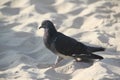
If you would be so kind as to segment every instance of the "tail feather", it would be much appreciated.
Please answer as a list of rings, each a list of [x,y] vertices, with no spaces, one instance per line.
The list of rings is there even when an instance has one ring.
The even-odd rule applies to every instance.
[[[104,59],[103,57],[95,54],[90,53],[92,54],[87,54],[77,55],[77,57],[79,57],[83,59],[101,59],[99,60]]]
[[[101,59],[99,60],[104,59],[103,57],[95,54],[91,54],[89,57],[89,58],[94,59]]]
[[[92,47],[88,46],[88,50],[91,52],[96,52],[101,51],[105,51],[105,48],[101,47]]]

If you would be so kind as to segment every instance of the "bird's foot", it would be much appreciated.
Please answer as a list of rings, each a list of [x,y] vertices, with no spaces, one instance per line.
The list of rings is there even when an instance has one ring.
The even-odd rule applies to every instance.
[[[54,65],[51,66],[53,69],[57,67],[58,63],[62,60],[63,60],[63,58],[59,56],[58,55]]]
[[[54,64],[50,67],[53,69],[54,69],[58,66],[55,64]]]

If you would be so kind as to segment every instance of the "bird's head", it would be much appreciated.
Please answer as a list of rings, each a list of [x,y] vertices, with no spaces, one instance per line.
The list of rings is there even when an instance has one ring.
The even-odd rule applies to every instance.
[[[49,29],[55,26],[54,25],[50,20],[44,20],[39,28],[39,29],[43,28],[45,29]]]
[[[39,29],[44,28],[46,33],[46,30],[50,35],[54,35],[57,31],[55,28],[54,24],[49,20],[44,20],[39,28]]]

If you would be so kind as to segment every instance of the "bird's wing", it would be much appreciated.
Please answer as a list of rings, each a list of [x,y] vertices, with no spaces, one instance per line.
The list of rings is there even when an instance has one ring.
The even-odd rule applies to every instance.
[[[76,48],[76,47],[79,42],[74,39],[63,34],[58,32],[57,37],[57,38],[54,44],[57,51],[64,55],[66,55],[71,56],[74,52]]]

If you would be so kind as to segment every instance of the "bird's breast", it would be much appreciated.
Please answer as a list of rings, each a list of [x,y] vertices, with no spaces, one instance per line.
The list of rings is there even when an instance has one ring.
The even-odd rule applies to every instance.
[[[45,32],[43,39],[44,39],[44,43],[47,48],[53,52],[53,51],[54,45],[53,47],[54,44],[53,43],[54,37],[52,37],[47,33],[49,32]]]
[[[49,48],[50,44],[49,42],[49,38],[48,29],[45,29],[44,34],[43,40],[46,47]]]

